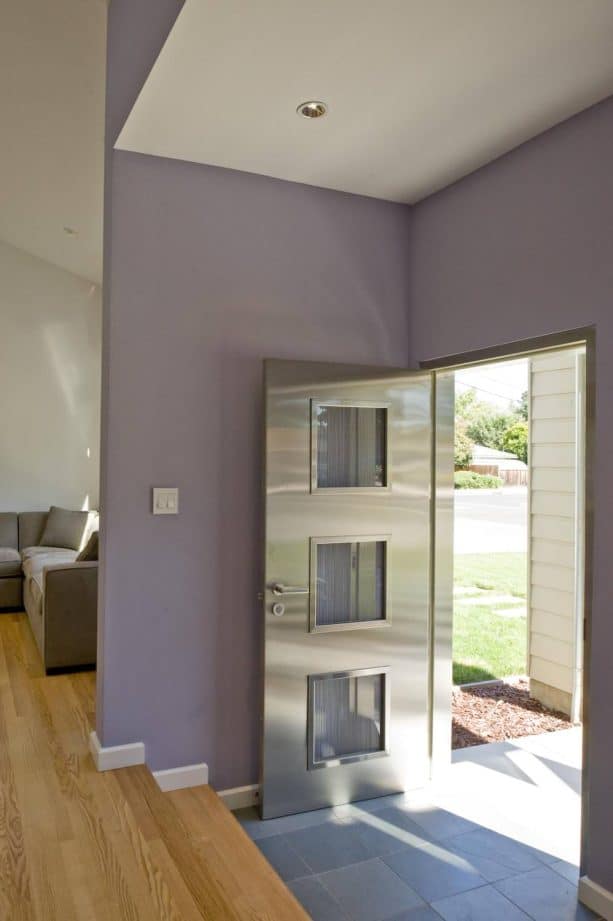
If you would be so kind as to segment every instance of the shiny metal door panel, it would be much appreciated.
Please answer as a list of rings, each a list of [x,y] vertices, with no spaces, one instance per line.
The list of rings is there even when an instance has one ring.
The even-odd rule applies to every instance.
[[[264,606],[265,635],[264,646],[265,671],[261,797],[264,818],[395,792],[420,785],[428,778],[429,748],[430,537],[431,515],[432,387],[430,374],[401,370],[272,360],[266,363],[266,443],[265,456],[266,546]],[[385,542],[386,618],[313,629],[313,549],[319,541],[345,543],[379,539]],[[338,430],[344,440],[366,452],[366,462],[351,472],[352,487],[317,487],[317,434],[313,429],[321,406],[385,408],[385,480],[380,476],[381,448],[373,449],[370,461],[363,439],[376,430],[372,415],[347,418],[350,424]],[[336,751],[351,744],[352,737],[331,711],[320,710],[336,699],[356,739],[384,738],[384,752],[352,752],[336,758]],[[374,673],[386,676],[379,680],[320,685],[335,690],[313,695],[314,677]],[[323,727],[316,743],[331,755],[316,763],[313,746],[314,723]],[[356,576],[347,592],[370,591],[368,578],[359,583]],[[308,591],[275,595],[275,585]],[[309,722],[309,705],[317,698],[320,708]],[[281,617],[273,613],[273,605],[283,604]],[[377,430],[381,436],[381,418],[376,419]],[[327,429],[326,439],[339,434]]]

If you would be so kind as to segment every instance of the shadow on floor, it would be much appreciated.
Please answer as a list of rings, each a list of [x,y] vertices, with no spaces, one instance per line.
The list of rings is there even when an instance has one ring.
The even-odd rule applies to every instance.
[[[475,921],[586,921],[597,916],[577,903],[578,869],[568,862],[468,820],[450,810],[427,804],[417,805],[402,794],[261,822],[254,810],[241,810],[236,816],[315,921],[431,921],[468,919]]]

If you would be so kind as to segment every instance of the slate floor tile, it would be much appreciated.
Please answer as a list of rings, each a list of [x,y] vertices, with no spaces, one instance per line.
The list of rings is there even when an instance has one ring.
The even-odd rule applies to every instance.
[[[366,845],[349,825],[336,821],[288,833],[286,837],[289,842],[314,873],[320,873],[369,859],[372,855]]]
[[[402,912],[385,921],[441,921],[441,916],[430,906],[426,906],[419,908],[411,909]]]
[[[542,867],[507,879],[494,884],[498,890],[528,914],[536,921],[587,921],[598,916],[577,902],[577,887],[547,865]]]
[[[258,811],[252,807],[235,811],[234,814],[252,840],[257,840],[282,834],[304,828],[317,826],[335,819],[334,810],[329,808],[302,813],[265,820],[260,819]]]
[[[404,810],[416,824],[424,829],[430,837],[436,840],[443,840],[476,830],[479,826],[453,813],[435,806],[423,806],[418,808],[413,806],[402,806]]]
[[[352,816],[358,816],[364,813],[372,813],[386,808],[395,807],[402,807],[406,805],[408,796],[404,793],[398,793],[356,802],[349,803],[334,807],[334,811],[339,817]]]
[[[485,884],[485,879],[464,860],[441,845],[429,845],[423,848],[408,848],[381,859],[392,869],[427,902],[432,902]]]
[[[553,870],[561,875],[574,885],[578,885],[579,877],[579,869],[577,865],[563,860],[559,860],[549,865]]]
[[[357,821],[347,819],[342,822],[351,828],[368,850],[370,856],[377,857],[393,853],[407,846],[402,839],[402,830],[374,821],[365,821],[361,819]]]
[[[426,906],[423,901],[412,888],[407,885],[384,863],[378,858],[369,861],[322,874],[318,877],[325,887],[354,921],[383,921],[409,909]]]
[[[487,829],[481,828],[449,840],[445,842],[453,851],[471,863],[476,870],[488,881],[492,882],[542,866],[538,851],[510,838]]]
[[[286,835],[278,835],[273,837],[261,839],[255,842],[268,861],[274,868],[282,879],[286,882],[302,877],[311,875],[312,871],[291,845]]]
[[[491,885],[479,888],[440,900],[434,902],[432,906],[445,921],[530,921],[529,916],[510,901]]]
[[[308,877],[288,883],[290,889],[314,921],[349,921],[348,917],[344,912],[339,904],[315,877]]]
[[[359,816],[347,816],[339,821],[352,828],[366,846],[373,857],[389,854],[408,846],[419,847],[434,843],[433,839],[402,810],[392,808],[369,813],[363,813]]]
[[[413,847],[421,847],[436,843],[436,839],[426,830],[415,822],[404,808],[392,807],[374,812],[368,819],[364,816],[363,821],[367,821],[382,829],[387,829],[389,833],[397,836],[400,844]]]

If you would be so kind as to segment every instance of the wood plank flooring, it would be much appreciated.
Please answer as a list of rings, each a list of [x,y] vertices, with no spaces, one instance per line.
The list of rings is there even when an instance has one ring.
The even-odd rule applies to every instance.
[[[198,921],[202,919],[237,921],[278,921],[307,919],[307,915],[210,787],[205,786],[162,794],[146,767],[135,767],[102,774],[96,772],[88,752],[88,735],[94,724],[95,676],[93,672],[45,677],[25,614],[0,614],[0,920],[5,921]]]

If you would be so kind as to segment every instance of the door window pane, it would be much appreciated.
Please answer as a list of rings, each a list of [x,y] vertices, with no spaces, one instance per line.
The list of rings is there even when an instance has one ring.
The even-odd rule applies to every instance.
[[[318,542],[314,538],[315,564],[314,620],[312,627],[326,627],[386,620],[386,540],[362,540],[350,542]]]
[[[357,673],[344,676],[316,676],[311,679],[311,736],[310,767],[325,766],[326,762],[364,758],[385,752],[385,673],[363,674]]]
[[[317,488],[385,487],[387,483],[386,438],[387,412],[386,408],[324,405],[316,404],[314,418],[316,430],[316,460],[317,464],[316,483]]]

